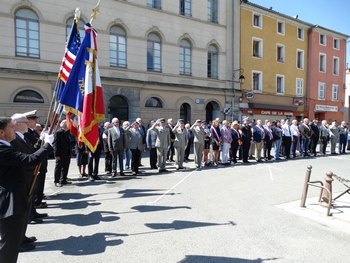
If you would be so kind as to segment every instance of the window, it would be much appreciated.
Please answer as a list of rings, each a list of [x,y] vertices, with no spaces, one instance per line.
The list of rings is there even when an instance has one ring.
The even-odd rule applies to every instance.
[[[324,34],[320,34],[320,38],[319,43],[322,45],[326,45],[326,36]]]
[[[297,33],[298,39],[303,40],[304,40],[304,30],[302,28],[298,28],[297,31]]]
[[[147,0],[147,6],[153,8],[157,9],[161,9],[161,0]]]
[[[215,23],[218,23],[218,9],[217,0],[207,0],[208,19],[208,21]]]
[[[277,22],[277,31],[279,34],[283,34],[284,36],[285,30],[285,23],[283,22]]]
[[[44,103],[44,99],[43,98],[38,92],[31,90],[26,90],[19,92],[15,97],[13,101],[13,102],[26,103]]]
[[[284,45],[280,44],[277,44],[277,61],[280,62],[284,62]]]
[[[318,99],[320,100],[324,100],[325,98],[325,83],[319,82],[318,85]]]
[[[179,62],[179,66],[180,74],[183,75],[191,75],[191,50],[191,44],[186,40],[182,40],[180,43]]]
[[[304,51],[302,50],[297,50],[297,68],[300,69],[304,69]]]
[[[326,72],[326,55],[324,54],[320,54],[319,59],[319,71],[322,72]]]
[[[212,45],[210,45],[208,49],[208,53],[207,70],[208,70],[207,74],[208,78],[218,78],[218,52],[216,47]]]
[[[84,21],[83,23],[80,19],[78,22],[78,25],[80,37],[81,43],[83,39],[85,35]],[[71,18],[67,20],[66,25],[66,32],[67,42],[71,31],[71,29],[73,22],[73,20],[75,19]]]
[[[333,84],[332,87],[332,101],[338,101],[339,91],[339,85],[337,85]]]
[[[339,75],[339,58],[337,57],[333,57],[333,74],[335,75]]]
[[[161,107],[163,107],[161,102],[158,98],[152,97],[148,99],[145,104],[145,107],[163,108]]]
[[[15,26],[16,48],[16,56],[35,58],[40,58],[40,53],[39,26],[38,17],[35,13],[30,10],[26,9],[21,9],[16,12],[15,17]]]
[[[111,119],[117,116],[119,120],[120,123],[123,123],[122,122],[130,119],[129,112],[129,104],[125,97],[119,95],[115,95],[117,96],[113,96],[109,101],[108,106],[108,119],[112,120]]]
[[[122,67],[126,68],[127,66],[126,38],[126,34],[124,30],[118,26],[114,26],[110,28],[110,58],[109,56],[110,62],[110,66],[113,67]]]
[[[191,0],[180,0],[180,14],[185,16],[189,16],[190,18],[191,14]]]
[[[339,50],[339,39],[334,38],[333,41],[333,48]]]
[[[298,97],[302,97],[303,95],[303,79],[299,78],[297,78],[296,81],[296,96]]]
[[[257,14],[254,14],[253,12],[253,25],[254,27],[258,27],[261,28],[262,26],[262,24],[261,15]]]
[[[262,57],[262,39],[254,38],[253,39],[253,57],[263,58]]]
[[[279,94],[284,94],[284,76],[280,75],[276,75],[276,93]]]
[[[252,81],[253,85],[252,84],[253,91],[261,92],[262,90],[262,72],[254,71],[253,70],[252,79],[253,77]]]
[[[147,46],[147,70],[150,71],[156,71],[160,72],[161,70],[161,40],[158,35],[152,33],[148,35]]]

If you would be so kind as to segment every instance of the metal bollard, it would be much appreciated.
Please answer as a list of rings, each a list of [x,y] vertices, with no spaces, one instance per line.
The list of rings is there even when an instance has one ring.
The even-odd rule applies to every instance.
[[[333,177],[332,179],[333,173],[329,171],[329,172],[326,173],[325,183],[324,187],[329,190],[323,190],[322,197],[320,205],[326,207],[330,207],[330,205],[332,201],[332,187]]]
[[[305,207],[305,203],[306,201],[307,195],[309,184],[311,173],[312,167],[313,166],[309,165],[307,167],[305,178],[304,187],[302,195],[300,207]]]

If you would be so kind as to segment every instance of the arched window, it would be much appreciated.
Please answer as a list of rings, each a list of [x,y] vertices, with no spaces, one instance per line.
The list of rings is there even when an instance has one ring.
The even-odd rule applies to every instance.
[[[181,75],[191,75],[191,54],[192,48],[191,50],[191,45],[187,40],[183,40],[180,42],[179,63],[179,70]]]
[[[85,35],[85,30],[84,25],[85,23],[83,21],[79,20],[78,23],[80,37],[81,43]],[[66,25],[66,33],[67,41],[70,34],[74,18],[71,18],[67,20]]]
[[[217,49],[214,45],[210,45],[208,49],[208,53],[207,70],[208,70],[207,73],[208,78],[218,78],[218,53]]]
[[[113,117],[117,117],[121,123],[122,122],[128,120],[129,120],[129,105],[127,101],[124,97],[117,95],[118,96],[114,96],[110,99],[109,104],[108,111],[109,109],[109,117],[110,121]]]
[[[16,47],[16,56],[35,58],[40,58],[40,51],[39,28],[39,22],[38,16],[32,11],[28,9],[21,9],[16,12],[15,17],[15,25]]]
[[[149,107],[162,108],[163,106],[162,107],[162,103],[158,98],[152,97],[148,99],[145,104],[145,107]]]
[[[25,90],[20,92],[15,96],[13,101],[15,102],[24,103],[44,103],[44,100],[42,96],[37,92],[32,90]]]
[[[150,33],[147,38],[147,70],[150,71],[161,71],[161,40],[159,36],[153,33]]]
[[[127,66],[126,38],[126,34],[124,30],[122,28],[117,26],[114,26],[110,28],[110,66],[115,67],[122,67],[126,68]]]

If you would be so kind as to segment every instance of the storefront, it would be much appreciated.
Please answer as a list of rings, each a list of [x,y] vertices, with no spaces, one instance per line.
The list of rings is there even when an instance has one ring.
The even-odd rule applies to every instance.
[[[306,113],[304,112],[297,111],[277,110],[273,109],[269,109],[245,108],[247,109],[242,109],[242,114],[243,116],[247,116],[251,119],[259,120],[257,119],[259,119],[263,121],[267,119],[268,120],[272,121],[274,120],[278,120],[288,118],[296,118],[299,120],[304,119],[302,118],[306,117]]]

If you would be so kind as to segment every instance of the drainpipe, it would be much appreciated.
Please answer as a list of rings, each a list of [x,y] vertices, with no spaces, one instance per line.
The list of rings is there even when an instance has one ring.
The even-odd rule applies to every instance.
[[[232,71],[231,75],[232,79],[232,84],[233,96],[231,102],[231,110],[232,108],[231,115],[231,120],[233,123],[234,105],[234,101],[236,93],[235,92],[233,71],[234,67],[234,46],[235,48],[234,42],[235,38],[234,37],[234,20],[235,18],[234,13],[235,9],[234,4],[235,1],[232,1],[232,36]]]
[[[306,107],[306,111],[308,116],[306,117],[310,118],[309,114],[308,114],[310,110],[310,89],[311,89],[309,81],[310,81],[309,75],[310,71],[311,63],[311,52],[310,35],[311,33],[315,27],[319,27],[318,26],[317,24],[308,29],[307,33],[308,41],[308,48],[307,46],[308,53],[307,57],[308,57],[307,62],[307,66],[306,85]],[[315,116],[315,113],[314,114]]]

